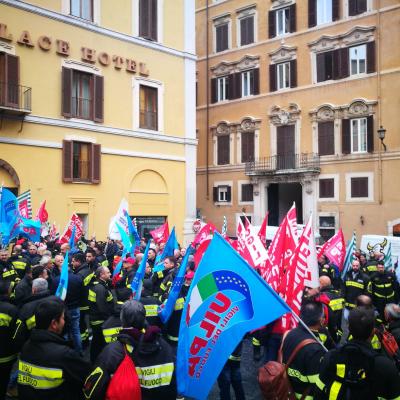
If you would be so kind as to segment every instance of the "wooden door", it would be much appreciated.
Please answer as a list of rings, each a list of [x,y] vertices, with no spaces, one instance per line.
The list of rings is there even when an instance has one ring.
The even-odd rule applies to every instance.
[[[291,169],[295,168],[295,134],[294,125],[285,125],[277,128],[277,169]]]

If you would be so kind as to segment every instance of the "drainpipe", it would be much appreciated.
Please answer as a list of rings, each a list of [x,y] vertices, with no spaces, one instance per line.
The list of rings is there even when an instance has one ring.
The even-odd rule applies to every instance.
[[[209,113],[209,89],[210,85],[209,80],[209,0],[206,0],[206,199],[209,200],[209,132],[210,128]]]
[[[377,46],[377,102],[378,100],[377,117],[378,126],[377,128],[381,126],[382,124],[381,86],[381,17],[380,10],[381,4],[380,0],[377,0],[377,20],[376,24]],[[378,153],[378,175],[379,205],[381,205],[383,201],[383,177],[382,154],[382,143],[380,143]],[[375,137],[375,131],[374,134]]]

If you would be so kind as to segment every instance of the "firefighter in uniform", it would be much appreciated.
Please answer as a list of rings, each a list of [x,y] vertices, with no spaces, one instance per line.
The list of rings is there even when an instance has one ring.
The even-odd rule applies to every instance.
[[[107,318],[112,315],[114,308],[114,300],[113,295],[110,289],[110,279],[111,273],[107,267],[98,267],[95,273],[96,279],[89,288],[88,294],[89,310],[89,319],[92,330],[92,337],[93,335],[90,351],[90,356],[92,363],[103,348],[105,344],[102,329],[102,325]]]
[[[107,345],[98,358],[91,373],[86,380],[84,387],[84,392],[86,399],[97,400],[104,399],[107,388],[112,376],[118,368],[127,353],[132,358],[138,375],[143,400],[175,400],[177,396],[176,387],[176,376],[174,364],[175,357],[171,348],[161,335],[159,327],[146,326],[144,305],[134,300],[130,300],[122,306],[121,317],[123,328],[120,332],[116,341]]]
[[[61,335],[64,327],[64,304],[59,298],[52,298],[40,304],[35,311],[36,327],[33,331],[30,339],[23,348],[18,363],[18,388],[19,398],[25,400],[68,400],[81,398],[81,392],[84,380],[90,370],[90,365],[71,348]]]
[[[102,324],[102,331],[105,343],[108,344],[117,340],[118,334],[122,328],[122,323],[120,317],[120,313],[124,302],[118,300],[115,305],[113,314]]]
[[[348,399],[355,400],[400,399],[400,382],[397,370],[393,362],[385,356],[378,354],[372,350],[369,340],[374,328],[374,312],[362,307],[358,307],[350,311],[349,318],[349,330],[353,339],[337,349],[329,351],[325,356],[320,366],[320,371],[316,383],[317,388],[315,398],[317,400],[333,400]]]
[[[9,260],[13,266],[18,275],[19,279],[23,279],[25,272],[26,267],[30,265],[30,263],[28,259],[22,255],[22,246],[20,245],[15,245],[13,251],[13,253]]]
[[[384,261],[377,261],[377,272],[372,275],[371,278],[368,289],[369,292],[372,297],[374,305],[378,312],[382,320],[384,320],[384,311],[386,304],[391,303],[397,303],[399,298],[398,299],[399,286],[395,276],[392,272],[386,271],[385,272]]]
[[[330,263],[330,261],[326,255],[321,255],[318,259],[319,272],[319,276],[328,276],[330,279],[332,284],[335,286],[337,279],[335,268]]]
[[[152,295],[153,291],[152,281],[149,279],[144,279],[143,281],[142,292],[141,296],[140,301],[144,306],[146,311],[146,319],[150,325],[154,326],[158,326],[159,328],[163,328],[163,325],[158,315],[158,307],[162,304],[159,300]]]
[[[165,285],[162,286],[163,282],[169,273],[174,269],[176,265],[176,260],[172,257],[166,257],[164,260],[164,270],[160,271],[154,272],[152,276],[153,290],[153,296],[159,298],[162,292],[165,292],[167,288],[166,289]]]
[[[15,295],[15,288],[17,284],[20,280],[17,273],[9,259],[8,252],[0,249],[0,280],[4,280],[10,282],[11,293],[10,298],[13,302]]]
[[[118,279],[116,279],[115,288],[116,293],[118,298],[123,297],[128,299],[132,294],[131,283],[135,275],[136,271],[134,267],[136,261],[131,256],[123,260],[122,268],[120,273]]]
[[[0,280],[0,344],[1,342],[0,351],[0,399],[5,398],[8,383],[11,370],[17,356],[17,352],[15,348],[13,338],[15,331],[16,322],[18,313],[17,307],[9,302],[9,294],[10,284],[9,282]]]

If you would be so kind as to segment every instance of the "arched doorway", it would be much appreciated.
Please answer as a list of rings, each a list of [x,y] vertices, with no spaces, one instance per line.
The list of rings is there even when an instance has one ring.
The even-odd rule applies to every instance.
[[[19,193],[20,181],[17,174],[15,170],[9,163],[2,159],[0,159],[0,183],[3,187],[8,189],[12,192],[17,196]]]

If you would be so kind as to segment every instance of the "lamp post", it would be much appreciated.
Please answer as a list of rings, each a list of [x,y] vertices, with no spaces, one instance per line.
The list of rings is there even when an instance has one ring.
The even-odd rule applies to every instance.
[[[380,139],[383,146],[385,153],[387,149],[387,148],[383,141],[385,138],[386,128],[385,130],[382,126],[382,124],[379,129],[377,131],[379,139]]]

